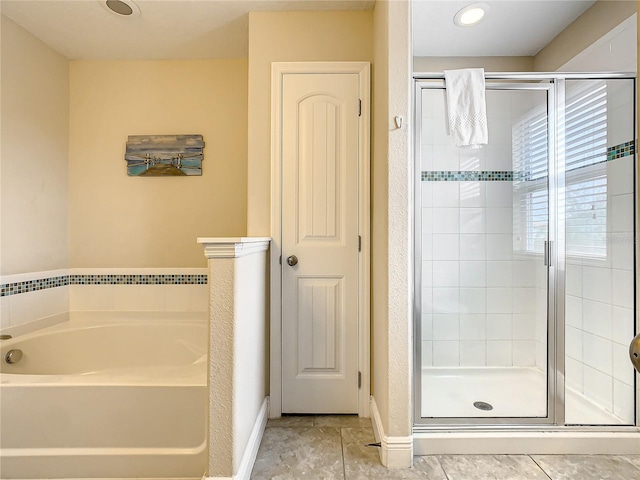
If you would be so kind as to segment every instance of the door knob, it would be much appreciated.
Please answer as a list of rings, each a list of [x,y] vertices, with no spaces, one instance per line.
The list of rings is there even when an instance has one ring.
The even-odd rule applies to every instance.
[[[632,363],[637,371],[640,372],[640,334],[638,334],[631,342],[629,349],[629,355]]]
[[[298,262],[298,258],[294,255],[290,255],[292,256],[287,257],[286,261],[289,266],[295,266]]]

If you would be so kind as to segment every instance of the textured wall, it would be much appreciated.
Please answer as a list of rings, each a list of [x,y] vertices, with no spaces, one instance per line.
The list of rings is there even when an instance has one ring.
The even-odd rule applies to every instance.
[[[467,68],[484,68],[486,72],[497,72],[506,71],[510,72],[521,71],[528,72],[533,71],[533,57],[522,56],[516,57],[494,57],[413,57],[413,72],[441,72],[446,69]]]
[[[389,116],[388,121],[391,129],[389,133],[389,206],[389,258],[389,385],[390,401],[389,436],[410,436],[412,424],[411,371],[413,349],[410,340],[412,336],[411,268],[410,264],[412,245],[411,230],[412,192],[413,176],[410,141],[411,115],[411,68],[410,1],[391,1],[389,13]],[[402,129],[396,129],[393,118],[398,115],[406,119]]]
[[[265,367],[267,337],[265,321],[266,311],[266,286],[265,282],[266,258],[265,252],[236,259],[235,289],[238,294],[235,301],[235,317],[234,334],[235,340],[234,363],[234,433],[234,473],[238,471],[239,463],[246,447],[253,427],[265,397],[266,385]]]
[[[209,457],[208,476],[232,477],[234,472],[234,418],[233,414],[234,400],[234,375],[233,362],[234,358],[235,278],[235,258],[217,258],[209,261],[210,295],[210,321],[209,380]]]
[[[622,22],[637,12],[637,4],[632,1],[621,1],[599,0],[557,36],[534,57],[534,70],[545,72],[555,71],[567,62]]]
[[[249,235],[270,235],[271,174],[271,63],[290,61],[372,61],[372,15],[370,11],[352,12],[251,12],[249,24],[249,103],[251,107],[249,113],[248,184],[247,227]]]
[[[412,168],[410,154],[410,102],[411,96],[410,5],[408,1],[378,1],[374,11],[375,62],[374,67],[374,124],[372,201],[373,257],[372,269],[373,283],[372,335],[373,341],[373,395],[378,406],[385,435],[383,439],[382,462],[391,467],[406,467],[412,464],[411,434],[412,424],[411,367],[412,350],[411,338],[412,322],[410,280],[411,237],[410,232]],[[402,116],[405,122],[401,130],[395,127],[394,116]]]
[[[372,394],[379,410],[384,429],[388,430],[389,405],[388,400],[389,381],[388,362],[388,248],[388,211],[387,207],[388,193],[388,144],[389,116],[387,92],[388,88],[388,12],[389,2],[378,1],[374,11],[374,45],[372,137],[371,196],[371,247],[372,251],[371,266],[371,344]]]
[[[1,233],[0,274],[5,275],[67,268],[69,263],[67,202],[69,90],[68,61],[32,35],[2,15],[1,88],[2,103],[1,120],[1,161],[0,165],[1,219]]]
[[[246,233],[247,59],[220,60],[166,61],[75,61],[71,63],[69,194],[71,267],[205,267],[205,260],[195,240],[198,236],[242,236]],[[203,134],[205,140],[203,175],[199,177],[129,177],[126,172],[124,154],[127,136],[135,134]]]
[[[238,473],[254,427],[265,399],[266,293],[265,273],[266,261],[266,250],[234,258],[228,253],[234,249],[229,247],[224,254],[206,252],[209,257],[210,301],[209,413],[209,452],[208,477],[231,478]]]

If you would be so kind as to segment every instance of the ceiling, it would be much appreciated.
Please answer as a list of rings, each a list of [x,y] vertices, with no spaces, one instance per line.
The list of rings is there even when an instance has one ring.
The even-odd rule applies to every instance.
[[[272,10],[360,10],[373,8],[375,0],[134,0],[141,12],[139,16],[129,17],[119,17],[107,11],[98,0],[2,0],[0,4],[2,13],[69,59],[165,59],[240,58],[248,56],[248,12]]]
[[[124,18],[109,13],[98,0],[1,0],[1,12],[69,59],[142,59],[235,58],[248,56],[248,12],[272,10],[370,10],[375,6],[373,0],[134,0],[142,12],[138,17]],[[473,28],[454,26],[453,17],[458,10],[474,1],[413,0],[414,30],[414,54],[418,56],[489,56],[534,55],[561,31],[595,2],[591,1],[521,0],[484,1],[492,8],[485,20]]]
[[[566,0],[539,0],[483,1],[491,7],[483,21],[472,27],[460,27],[454,24],[453,19],[458,10],[478,0],[456,1],[413,0],[413,34],[414,56],[532,56],[536,54],[596,1]]]

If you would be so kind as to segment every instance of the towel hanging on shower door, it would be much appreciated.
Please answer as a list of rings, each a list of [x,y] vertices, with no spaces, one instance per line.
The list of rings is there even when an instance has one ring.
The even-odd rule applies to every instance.
[[[449,131],[453,138],[455,145],[459,147],[478,148],[488,143],[488,133],[486,109],[484,69],[480,68],[449,70],[444,70],[449,126]]]

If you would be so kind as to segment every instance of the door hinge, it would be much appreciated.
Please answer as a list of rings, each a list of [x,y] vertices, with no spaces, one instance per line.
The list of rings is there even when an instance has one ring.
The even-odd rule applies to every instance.
[[[279,259],[279,264],[282,265],[282,256],[280,256]]]
[[[359,253],[361,251],[362,243],[362,237],[360,236],[358,236],[358,249]]]
[[[358,389],[362,388],[361,387],[362,381],[362,376],[360,370],[358,373]]]
[[[358,103],[358,116],[361,116],[362,110],[362,102],[359,98]]]

